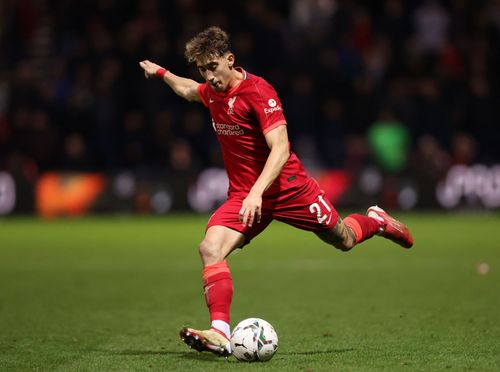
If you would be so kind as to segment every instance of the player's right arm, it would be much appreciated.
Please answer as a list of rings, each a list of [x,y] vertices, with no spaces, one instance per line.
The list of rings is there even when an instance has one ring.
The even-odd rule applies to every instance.
[[[169,71],[165,72],[162,77],[163,81],[179,96],[189,101],[201,102],[201,99],[198,93],[198,89],[199,83],[191,79],[186,78],[178,76]],[[144,70],[145,77],[148,78],[158,76],[157,73],[158,70],[162,69],[162,66],[156,64],[148,60],[144,60],[139,63],[140,67]]]

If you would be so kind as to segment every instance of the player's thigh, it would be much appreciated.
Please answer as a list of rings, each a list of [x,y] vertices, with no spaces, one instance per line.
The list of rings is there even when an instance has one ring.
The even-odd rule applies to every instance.
[[[249,243],[252,239],[263,231],[269,224],[272,220],[271,213],[263,207],[261,221],[257,222],[250,226],[244,226],[239,219],[239,214],[244,196],[233,196],[220,206],[211,217],[207,224],[206,233],[207,235],[210,230],[217,232],[212,235],[212,233],[205,238],[211,239],[213,236],[217,238],[217,243],[221,242],[220,237],[221,235],[215,227],[224,227],[240,234],[243,236],[243,240],[238,240],[236,248],[240,248]],[[222,235],[222,237],[233,235],[228,232]]]
[[[284,195],[275,205],[275,209],[273,213],[273,217],[280,221],[301,229],[319,233],[333,229],[336,225],[339,219],[338,213],[319,186],[315,180],[311,178],[298,190],[292,195]]]

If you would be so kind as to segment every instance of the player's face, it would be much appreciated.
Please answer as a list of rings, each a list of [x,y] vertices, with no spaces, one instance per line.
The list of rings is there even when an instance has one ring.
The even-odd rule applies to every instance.
[[[206,81],[215,91],[220,92],[226,91],[230,88],[230,84],[233,78],[232,73],[232,64],[234,60],[234,56],[231,54],[221,57],[214,57],[205,59],[197,62],[197,67],[201,75]]]

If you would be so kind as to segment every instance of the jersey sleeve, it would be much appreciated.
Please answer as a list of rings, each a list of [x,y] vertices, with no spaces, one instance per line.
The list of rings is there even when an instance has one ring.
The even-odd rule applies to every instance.
[[[264,81],[261,81],[255,84],[255,91],[250,104],[253,110],[257,120],[264,134],[281,125],[286,125],[286,121],[283,112],[282,104],[274,88],[268,83]]]
[[[209,92],[208,90],[209,88],[207,84],[205,83],[200,83],[197,88],[198,94],[203,104],[207,107],[208,107],[209,95],[208,97]]]

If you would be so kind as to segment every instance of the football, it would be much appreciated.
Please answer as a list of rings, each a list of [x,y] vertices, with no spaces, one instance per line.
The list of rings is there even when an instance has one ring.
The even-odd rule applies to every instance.
[[[277,351],[278,345],[278,337],[276,332],[271,324],[264,320],[259,318],[248,318],[237,324],[232,333],[230,341],[231,345],[232,353],[239,361],[249,362],[262,361],[267,361],[271,359]]]

